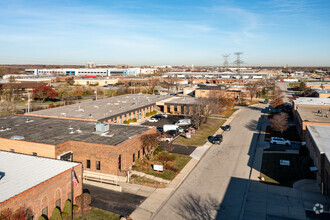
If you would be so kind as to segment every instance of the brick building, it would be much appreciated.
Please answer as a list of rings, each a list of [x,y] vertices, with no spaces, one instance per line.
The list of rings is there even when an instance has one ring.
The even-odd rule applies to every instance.
[[[317,125],[330,126],[330,115],[328,115],[330,111],[330,107],[324,107],[304,106],[299,106],[297,110],[294,110],[294,116],[295,122],[298,132],[303,140],[305,139],[306,131],[306,126],[309,125]]]
[[[160,110],[166,114],[170,113],[171,114],[189,115],[193,114],[192,113],[191,107],[197,102],[196,98],[188,97],[173,97],[162,101],[157,102],[156,104]]]
[[[314,165],[317,169],[316,174],[316,178],[319,185],[323,194],[330,195],[330,137],[330,127],[328,126],[311,125],[307,125],[306,140],[306,145],[309,151],[309,156],[313,159]]]
[[[166,96],[162,96],[139,94],[130,94],[97,100],[87,101],[71,105],[37,111],[27,114],[27,115],[47,117],[58,118],[75,119],[79,120],[80,119],[92,121],[108,122],[117,123],[124,123],[124,122],[134,118],[138,120],[146,117],[146,113],[156,110],[156,102],[169,98]]]
[[[71,200],[71,194],[75,198],[82,193],[82,165],[79,163],[50,159],[2,151],[0,151],[0,211],[7,209],[11,209],[14,213],[19,207],[24,207],[28,208],[32,211],[33,217],[32,219],[38,219],[42,214],[48,217],[50,217],[54,208],[58,207],[62,210],[67,199]],[[71,186],[72,184],[71,172],[73,170],[78,180],[78,185],[74,184],[72,192]]]
[[[116,176],[123,175],[125,170],[131,167],[137,159],[142,158],[148,150],[143,147],[140,139],[141,135],[148,134],[156,132],[156,127],[152,127],[135,125],[109,124],[100,124],[88,121],[63,119],[36,117],[21,115],[12,115],[0,118],[0,150],[15,152],[58,159],[75,161],[83,163],[84,169],[91,174],[95,174],[99,173]]]

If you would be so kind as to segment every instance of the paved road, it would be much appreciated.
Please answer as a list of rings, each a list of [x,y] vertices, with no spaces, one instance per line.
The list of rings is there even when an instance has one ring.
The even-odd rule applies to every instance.
[[[291,98],[293,93],[292,92],[288,90],[289,84],[284,82],[278,82],[277,84],[282,91],[282,92],[284,96],[283,101],[284,103],[289,102],[289,98]]]
[[[261,111],[267,105],[257,105],[259,106],[244,109],[231,123],[232,129],[224,133],[224,141],[219,145],[213,145],[200,162],[176,191],[153,217],[153,219],[238,219],[239,217],[251,169],[252,159],[258,135],[256,130]]]

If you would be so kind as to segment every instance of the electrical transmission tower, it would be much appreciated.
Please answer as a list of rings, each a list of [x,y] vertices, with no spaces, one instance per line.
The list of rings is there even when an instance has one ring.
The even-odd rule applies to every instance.
[[[238,52],[234,53],[237,57],[235,61],[234,60],[234,64],[236,64],[237,68],[237,72],[240,73],[241,64],[245,63],[243,62],[245,61],[242,61],[240,57],[243,53],[244,52]]]
[[[231,54],[224,54],[223,57],[224,58],[223,67],[226,69],[228,69],[229,65],[228,58],[230,55]]]

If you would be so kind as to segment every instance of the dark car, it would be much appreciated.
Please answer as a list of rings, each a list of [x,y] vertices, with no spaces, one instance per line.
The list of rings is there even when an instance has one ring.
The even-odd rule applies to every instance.
[[[217,134],[219,135],[216,135],[213,139],[212,143],[215,144],[220,144],[221,143],[223,138],[221,134]]]
[[[231,130],[231,126],[229,125],[225,125],[227,126],[224,126],[221,128],[225,131],[230,131]]]
[[[269,102],[269,99],[265,99],[263,103],[266,104],[270,103]]]

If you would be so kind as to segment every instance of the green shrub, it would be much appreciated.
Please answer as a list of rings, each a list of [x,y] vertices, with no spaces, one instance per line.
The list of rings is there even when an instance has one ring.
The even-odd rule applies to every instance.
[[[146,117],[150,117],[150,113],[148,113],[150,112],[146,113]]]
[[[67,213],[62,212],[62,219],[65,220],[69,219],[69,214]]]
[[[66,213],[69,217],[71,214],[71,209],[72,205],[70,200],[67,200],[65,203],[63,210],[63,213]]]
[[[54,209],[51,216],[50,220],[62,220],[61,212],[57,206],[55,209],[54,207]]]
[[[76,205],[73,206],[73,211],[75,212],[80,208]]]
[[[44,216],[42,215],[37,219],[40,220],[46,220],[48,219]]]
[[[163,151],[160,145],[155,149],[154,154],[155,155],[156,155],[161,152]]]
[[[135,118],[133,118],[133,122],[137,122],[137,119]]]
[[[129,121],[126,120],[122,123],[126,124],[129,124]]]

